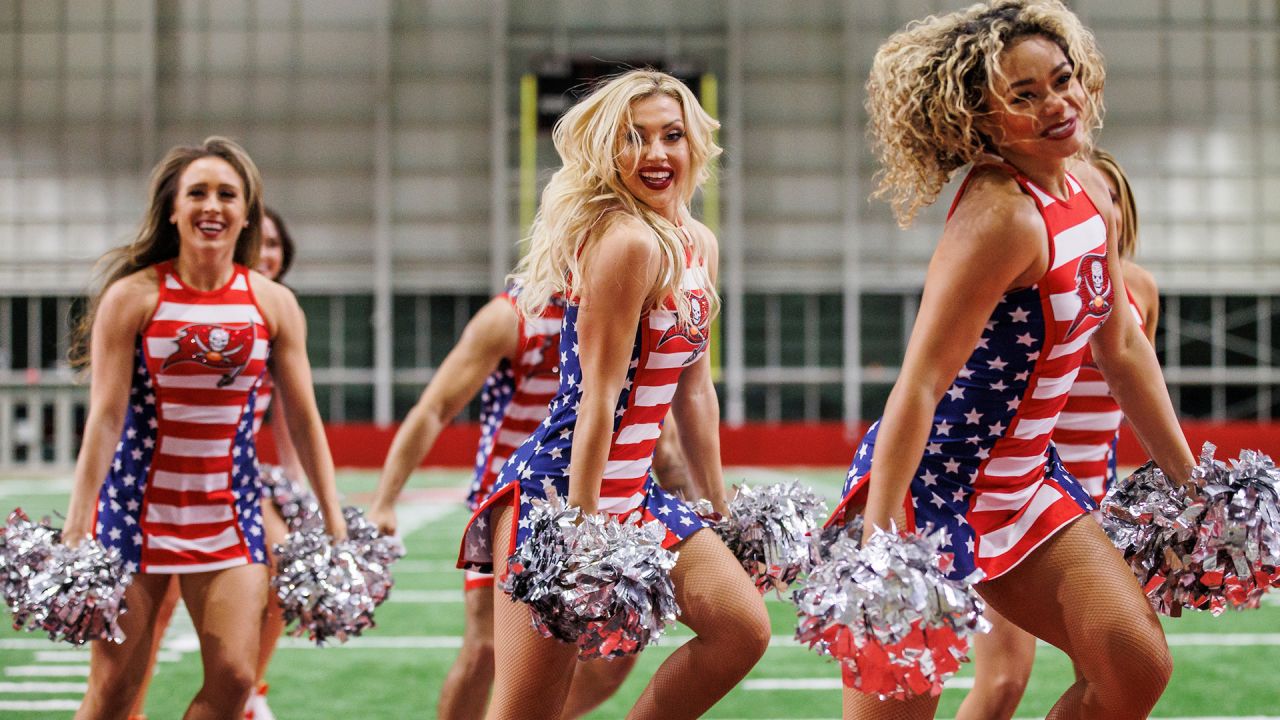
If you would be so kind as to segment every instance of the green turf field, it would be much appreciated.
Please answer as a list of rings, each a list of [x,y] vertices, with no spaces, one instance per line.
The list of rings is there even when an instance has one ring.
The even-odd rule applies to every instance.
[[[409,556],[396,567],[396,588],[390,600],[377,611],[378,628],[344,646],[313,648],[303,640],[284,639],[269,674],[271,706],[278,718],[431,718],[443,677],[458,647],[462,621],[461,578],[452,567],[465,514],[459,502],[466,474],[444,471],[420,473],[411,481],[401,521]],[[1280,604],[1273,603],[1260,610],[1214,617],[1198,614],[1165,622],[1175,660],[1174,678],[1153,718],[1280,718]],[[708,713],[710,718],[836,718],[840,711],[837,668],[791,641],[795,618],[788,604],[770,599],[775,639],[772,647],[746,680]],[[70,718],[84,689],[88,650],[50,643],[39,635],[5,631],[0,634],[0,718]],[[200,682],[199,656],[189,620],[180,613],[169,632],[146,709],[153,720],[179,717]],[[1034,675],[1018,717],[1041,717],[1073,679],[1069,661],[1054,648],[1040,647]],[[19,505],[35,516],[66,509],[66,478],[0,480],[0,503],[5,511]],[[680,627],[644,653],[629,681],[614,698],[590,717],[621,718],[657,665],[688,633]],[[785,472],[755,469],[730,469],[725,476],[731,481],[761,482],[800,478],[834,499],[843,470]],[[339,482],[349,504],[363,504],[374,483],[372,473],[342,472]],[[966,668],[943,695],[938,717],[953,717],[973,670]]]

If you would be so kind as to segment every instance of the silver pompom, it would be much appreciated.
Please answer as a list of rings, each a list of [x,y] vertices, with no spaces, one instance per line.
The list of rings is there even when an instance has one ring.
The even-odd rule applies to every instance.
[[[576,508],[567,507],[553,492],[546,501],[534,498],[526,519],[533,533],[508,560],[509,576],[504,587],[514,600],[531,605],[534,626],[542,635],[578,645],[579,659],[613,658],[636,653],[659,639],[678,614],[670,573],[678,554],[661,547],[666,530],[657,521],[639,525],[607,515],[584,515]]]
[[[259,466],[259,474],[264,496],[270,497],[284,519],[290,532],[323,528],[323,522],[318,501],[308,487],[298,479],[289,477],[281,466],[264,464]]]
[[[1175,485],[1151,462],[1111,488],[1101,505],[1104,529],[1129,563],[1157,613],[1176,615],[1184,608],[1207,610],[1216,615],[1227,609],[1255,608],[1280,572],[1280,471],[1268,455],[1246,449],[1229,467],[1213,458],[1214,445],[1206,443],[1189,485]]]
[[[729,516],[716,522],[713,527],[752,578],[761,594],[771,589],[779,592],[796,579],[809,563],[810,547],[809,535],[818,525],[817,517],[826,515],[826,505],[811,489],[797,482],[766,485],[756,488],[744,485],[736,487],[737,492],[729,504]]]
[[[987,632],[991,626],[982,615],[984,604],[972,586],[981,576],[980,570],[960,582],[946,578],[949,555],[943,552],[941,534],[901,537],[895,532],[877,531],[864,547],[844,529],[827,529],[815,544],[815,554],[822,558],[813,566],[803,587],[792,593],[799,617],[796,640],[841,663],[846,685],[862,692],[897,699],[941,692],[946,679],[958,670],[960,662],[967,660],[968,638],[975,632]]]
[[[3,567],[5,600],[14,616],[14,628],[46,632],[50,639],[80,645],[97,638],[121,644],[125,636],[118,623],[119,616],[126,611],[124,595],[131,578],[117,549],[104,547],[97,539],[86,539],[74,548],[61,544],[59,532],[45,523],[33,524],[19,508],[11,514],[0,538],[0,563]]]
[[[357,508],[343,508],[348,524],[348,538],[335,544],[322,528],[291,532],[283,545],[276,545],[277,573],[271,580],[291,635],[298,636],[305,634],[319,646],[335,637],[340,643],[375,626],[373,616],[375,608],[388,596],[393,583],[389,565],[403,555],[403,548],[397,540],[380,535]]]

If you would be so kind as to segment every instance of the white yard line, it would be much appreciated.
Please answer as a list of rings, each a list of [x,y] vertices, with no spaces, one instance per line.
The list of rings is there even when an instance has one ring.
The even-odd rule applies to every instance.
[[[80,700],[52,700],[20,701],[0,700],[0,711],[45,712],[56,712],[75,711],[80,707]]]
[[[11,677],[87,677],[89,673],[89,667],[85,665],[30,665],[28,666],[11,666],[5,668],[4,675]]]
[[[0,693],[6,694],[33,693],[76,693],[83,694],[87,689],[87,683],[77,682],[0,682]]]

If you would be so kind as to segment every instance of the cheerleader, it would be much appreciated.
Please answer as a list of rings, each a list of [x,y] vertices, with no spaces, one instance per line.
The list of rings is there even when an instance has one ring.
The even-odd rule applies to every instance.
[[[720,487],[718,409],[707,352],[709,323],[718,299],[714,291],[718,249],[714,235],[690,215],[688,203],[708,172],[707,163],[720,151],[711,138],[717,123],[703,111],[687,87],[668,74],[634,70],[612,79],[564,114],[552,134],[563,164],[546,188],[525,257],[517,271],[522,312],[536,318],[556,293],[567,299],[560,341],[560,380],[550,415],[504,464],[494,490],[470,521],[458,561],[462,567],[488,569],[503,578],[510,550],[533,539],[523,521],[532,500],[553,491],[586,513],[639,514],[666,526],[665,546],[680,551],[672,576],[681,620],[698,634],[663,662],[631,711],[631,717],[696,718],[734,686],[765,652],[770,625],[760,595],[728,549],[687,505],[655,484],[650,475],[651,456],[669,406],[677,417],[691,476],[698,487]],[[531,625],[530,609],[494,591],[495,679],[489,718],[556,717],[563,708],[577,647],[541,636]]]
[[[954,170],[970,164],[928,269],[920,310],[886,412],[858,446],[836,522],[862,511],[868,532],[891,526],[942,531],[956,578],[984,571],[978,590],[990,606],[1015,625],[1063,650],[1083,673],[1052,708],[1049,718],[1145,718],[1167,684],[1172,662],[1159,623],[1131,572],[1094,521],[1078,522],[1095,504],[1064,467],[1049,441],[1088,347],[1151,457],[1175,480],[1186,481],[1194,459],[1177,423],[1153,350],[1131,315],[1105,178],[1085,160],[1102,111],[1103,62],[1089,31],[1057,0],[991,2],[913,23],[879,47],[868,84],[868,110],[882,170],[876,195],[888,199],[903,226],[937,197]],[[895,718],[933,717],[937,697],[885,701],[845,688],[844,717]]]
[[[293,421],[290,434],[322,508],[327,530],[336,538],[345,537],[345,525],[337,502],[332,463],[313,395],[302,313],[291,292],[248,268],[256,261],[263,219],[258,171],[242,148],[225,138],[211,137],[199,146],[174,147],[152,172],[150,202],[136,241],[106,255],[103,289],[95,294],[73,345],[73,362],[91,367],[90,406],[64,530],[66,541],[74,544],[91,535],[120,551],[133,578],[125,597],[130,610],[121,617],[124,644],[93,643],[88,688],[76,718],[124,718],[130,711],[149,662],[158,611],[172,577],[176,576],[201,644],[205,680],[186,713],[187,718],[236,718],[252,693],[268,579],[253,436],[254,413],[262,378],[269,360]]]
[[[1115,448],[1122,414],[1088,349],[1055,427],[1052,440],[1064,467],[1096,502],[1100,502],[1117,477]],[[1035,638],[989,608],[985,616],[993,623],[989,634],[974,636],[972,654],[975,666],[975,683],[957,712],[957,720],[999,720],[1013,717],[1025,689],[1034,662]],[[1123,264],[1130,309],[1148,341],[1154,346],[1159,296],[1154,277],[1131,260],[1137,245],[1138,216],[1136,206],[1128,178],[1114,157],[1102,149],[1094,149],[1091,160],[1106,180],[1112,204],[1112,222],[1117,231],[1117,248]]]

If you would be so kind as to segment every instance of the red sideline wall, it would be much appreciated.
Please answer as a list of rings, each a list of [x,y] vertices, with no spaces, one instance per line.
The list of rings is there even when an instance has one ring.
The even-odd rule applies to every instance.
[[[749,424],[741,427],[721,426],[722,457],[725,465],[847,467],[861,432],[850,436],[842,423]],[[1223,423],[1185,421],[1182,426],[1194,453],[1198,454],[1203,441],[1210,440],[1218,446],[1218,459],[1236,457],[1242,448],[1258,449],[1274,457],[1280,456],[1280,423],[1227,422]],[[326,427],[335,462],[339,467],[376,468],[382,465],[396,427],[380,428],[371,424],[335,424]],[[445,429],[423,465],[472,467],[480,431],[476,424],[455,424]],[[1125,426],[1122,430],[1119,448],[1120,465],[1140,465],[1147,459],[1131,430]],[[265,461],[274,462],[276,458],[270,432],[259,435],[260,451]]]

